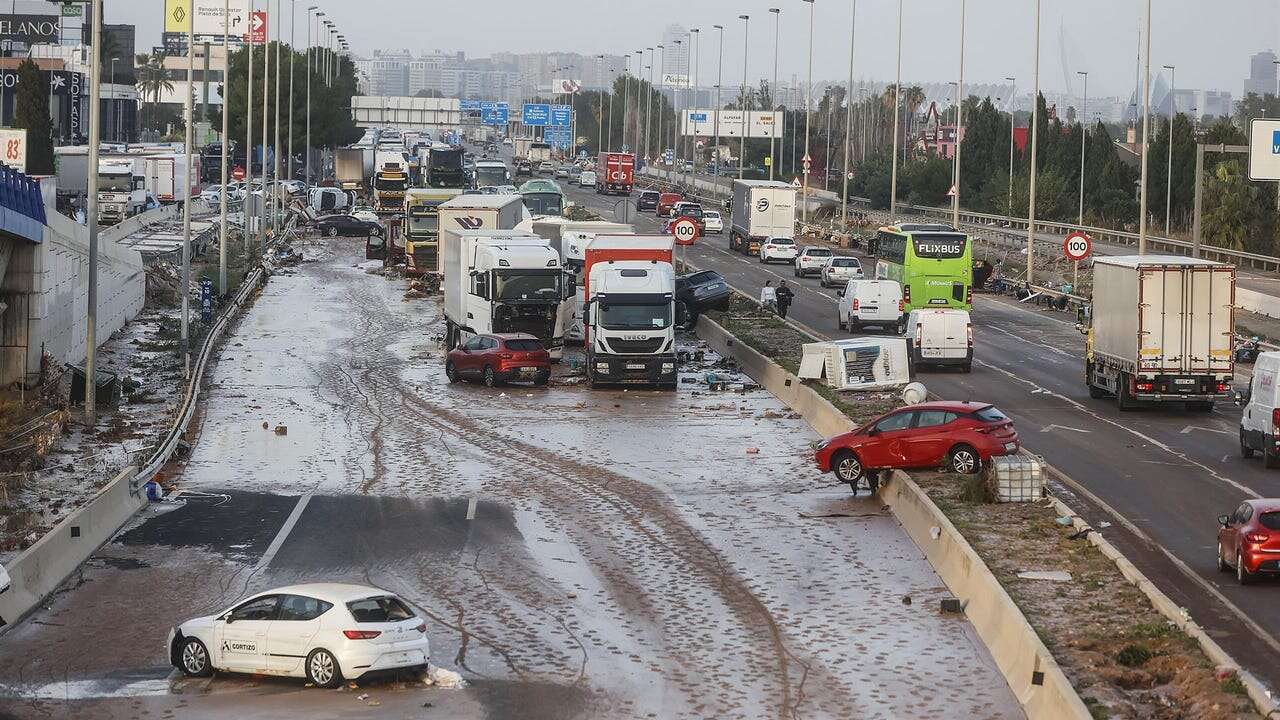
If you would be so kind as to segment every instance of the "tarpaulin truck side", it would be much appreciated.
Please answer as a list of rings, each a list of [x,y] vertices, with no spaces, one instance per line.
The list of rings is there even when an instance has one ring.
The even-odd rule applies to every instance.
[[[1228,398],[1235,365],[1233,355],[1235,267],[1226,264],[1177,256],[1101,256],[1094,259],[1094,293],[1086,353],[1085,379],[1092,398],[1114,395],[1121,410],[1131,409],[1135,402],[1185,402],[1190,410],[1211,411],[1215,401]]]
[[[457,232],[477,230],[510,230],[522,221],[524,213],[523,199],[518,195],[498,195],[468,194],[455,197],[437,206],[439,237],[440,242],[448,242],[448,231]],[[448,273],[443,261],[443,250],[436,254],[441,259],[436,271],[443,273]]]

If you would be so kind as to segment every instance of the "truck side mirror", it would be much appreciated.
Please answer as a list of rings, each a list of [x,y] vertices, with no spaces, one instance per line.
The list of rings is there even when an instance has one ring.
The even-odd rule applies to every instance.
[[[1237,406],[1242,406],[1248,404],[1251,399],[1251,386],[1241,390],[1236,390],[1234,393],[1234,401]]]

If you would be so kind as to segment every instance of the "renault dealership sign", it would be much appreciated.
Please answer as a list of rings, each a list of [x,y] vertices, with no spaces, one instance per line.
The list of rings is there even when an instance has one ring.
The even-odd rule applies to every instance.
[[[194,21],[194,34],[199,35],[209,35],[220,36],[223,32],[223,18],[224,0],[165,0],[165,32],[176,33],[186,33],[190,22]],[[242,38],[247,33],[248,19],[248,0],[230,0],[229,18],[230,22],[229,32],[232,37]]]

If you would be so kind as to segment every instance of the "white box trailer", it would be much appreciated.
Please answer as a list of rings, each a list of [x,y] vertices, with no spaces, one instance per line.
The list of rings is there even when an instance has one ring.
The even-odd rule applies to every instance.
[[[586,248],[599,235],[625,235],[634,233],[634,226],[606,221],[575,221],[560,217],[540,217],[521,223],[521,227],[528,224],[534,234],[547,239],[552,248],[559,254],[563,269],[574,276],[576,291],[573,297],[563,304],[560,311],[560,322],[566,342],[581,343],[584,338],[582,323],[586,281],[584,270]]]
[[[544,239],[518,230],[481,230],[449,231],[440,253],[444,267],[444,307],[446,319],[446,344],[451,349],[477,334],[513,332],[526,332],[540,339],[548,349],[558,346],[562,340],[556,334],[556,311],[563,299],[564,277],[557,255]]]
[[[1188,403],[1190,409],[1210,411],[1215,401],[1228,398],[1233,372],[1235,268],[1228,264],[1178,256],[1098,256],[1093,263],[1093,301],[1086,356],[1086,382],[1093,398],[1114,394],[1121,409],[1130,409],[1136,401]]]
[[[187,172],[187,158],[185,154],[169,154],[146,157],[146,189],[150,191],[159,202],[166,204],[182,202],[197,194],[199,186],[199,155],[192,156],[193,165],[189,176]]]
[[[777,181],[735,180],[733,186],[731,229],[729,243],[729,248],[748,254],[758,254],[760,245],[769,238],[794,238],[796,217],[796,189],[789,184]]]
[[[445,250],[448,245],[457,243],[459,233],[468,231],[489,230],[511,230],[524,219],[525,210],[522,197],[518,195],[498,195],[468,194],[457,196],[437,206],[440,248],[437,272],[448,274],[450,268],[444,264]]]

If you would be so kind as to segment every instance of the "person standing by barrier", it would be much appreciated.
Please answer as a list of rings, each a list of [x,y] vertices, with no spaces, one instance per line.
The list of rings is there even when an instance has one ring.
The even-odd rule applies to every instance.
[[[775,292],[777,311],[780,317],[785,320],[787,316],[788,309],[794,298],[794,293],[787,285],[785,281],[781,281]]]

